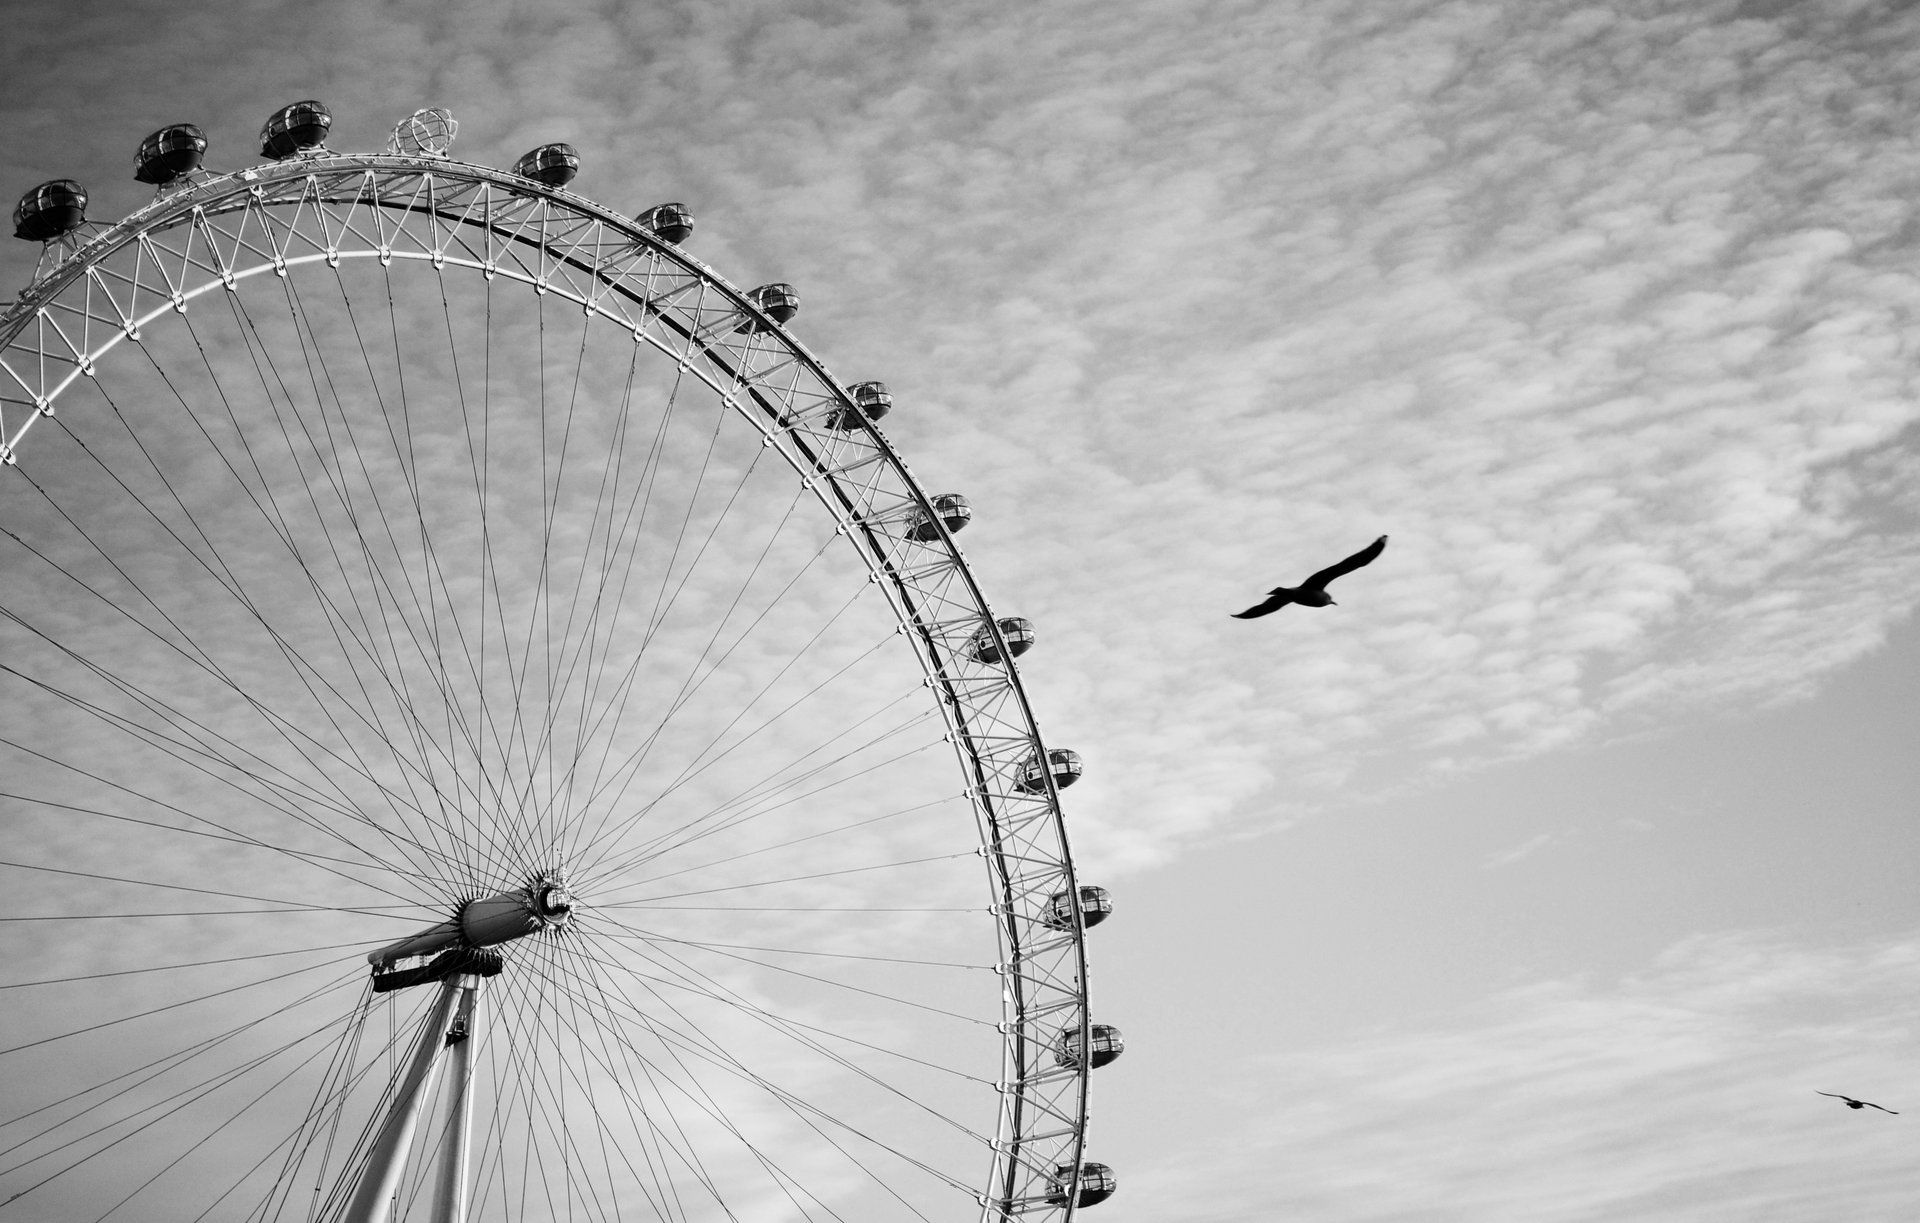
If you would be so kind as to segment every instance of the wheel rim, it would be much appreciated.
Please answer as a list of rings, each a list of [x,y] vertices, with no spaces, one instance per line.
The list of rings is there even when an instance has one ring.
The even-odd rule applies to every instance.
[[[363,949],[387,905],[419,922],[551,870],[581,893],[577,935],[530,940],[493,994],[492,1135],[475,1154],[478,1218],[600,1211],[623,1184],[665,1216],[695,1218],[769,1199],[829,1218],[876,1200],[929,1217],[1072,1214],[1056,1169],[1080,1167],[1087,1070],[1051,1056],[1065,1031],[1087,1045],[1082,921],[1051,902],[1077,893],[1053,775],[1026,767],[1046,758],[1006,644],[980,651],[999,631],[931,499],[823,366],[743,292],[673,247],[585,200],[485,168],[423,157],[331,157],[254,169],[170,195],[102,234],[31,289],[0,328],[10,570],[41,575],[7,599],[10,770],[22,809],[165,844],[224,842],[142,874],[100,848],[15,867],[78,889],[78,907],[208,885],[228,911],[241,895],[284,905],[248,853],[294,866]],[[307,935],[309,976],[255,972],[264,1003],[189,1005],[228,1018],[334,1008],[300,1045],[222,1081],[184,1065],[247,1062],[226,1049],[2,1126],[6,1191],[74,1166],[33,1192],[43,1201],[85,1176],[99,1210],[138,1185],[165,1144],[125,1134],[166,1107],[161,1089],[214,1081],[223,1106],[282,1071],[319,1105],[228,1192],[284,1205],[303,1192],[324,1203],[411,1020],[367,1006],[344,939]],[[108,984],[199,972],[67,973],[56,965],[97,952],[80,922],[26,921],[37,952],[9,1003],[63,989],[107,1015]],[[872,998],[976,1032],[853,1030],[825,996]],[[24,1024],[12,1060],[159,1026],[150,1016],[77,1033]],[[669,902],[767,895],[807,895],[811,916],[717,914]],[[107,972],[186,963],[163,917],[124,923],[153,946]],[[676,531],[643,539],[656,488],[694,469]],[[800,558],[726,586],[705,557],[777,554]],[[906,636],[919,665],[828,611],[852,582],[867,629]],[[788,1048],[779,1072],[813,1084],[802,1094],[738,1052],[768,1038]],[[536,379],[493,350],[507,335],[539,337]],[[615,575],[660,567],[643,623]],[[232,1138],[209,1093],[203,1111],[195,1159]],[[959,754],[964,789],[922,767],[940,738]],[[676,718],[628,719],[633,692],[666,693]],[[964,937],[933,930],[937,909],[987,909]],[[128,542],[102,507],[118,498],[151,521]],[[984,857],[989,897],[956,885],[951,863]],[[734,661],[781,634],[809,643],[749,668]],[[235,401],[252,365],[265,432]],[[959,979],[984,974],[1001,1002],[988,1013]],[[183,777],[228,792],[228,805],[197,806]],[[494,398],[539,405],[537,429],[495,408]],[[840,692],[850,712],[823,728],[803,724]],[[713,780],[751,755],[762,769],[730,790]],[[555,1118],[626,1113],[579,1136]],[[715,1183],[742,1171],[760,1187],[730,1201]],[[144,419],[149,398],[172,410],[175,439]],[[197,597],[151,597],[170,568]],[[105,734],[128,758],[85,768]],[[479,522],[435,501],[463,487]],[[655,1169],[605,1153],[625,1136]],[[705,710],[703,694],[771,675]],[[675,988],[713,1013],[676,1017]],[[945,975],[904,998],[899,976]],[[804,545],[783,539],[814,501]],[[292,690],[300,718],[262,697]],[[214,942],[286,958],[224,932]],[[793,964],[858,965],[838,978]],[[183,679],[202,708],[166,698]],[[711,410],[676,417],[683,392]],[[937,885],[910,872],[950,864]],[[968,1057],[922,1056],[972,1042]],[[719,1083],[749,1088],[724,1106]]]

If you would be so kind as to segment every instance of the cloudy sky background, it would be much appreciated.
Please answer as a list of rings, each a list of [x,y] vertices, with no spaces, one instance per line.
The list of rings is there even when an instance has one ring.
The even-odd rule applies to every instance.
[[[462,123],[455,155],[500,166],[549,139],[582,151],[578,192],[627,212],[679,199],[699,218],[691,250],[740,285],[790,280],[804,299],[794,330],[847,381],[884,377],[900,404],[886,428],[930,488],[966,492],[979,515],[963,541],[998,611],[1034,618],[1043,640],[1023,666],[1050,742],[1082,752],[1089,775],[1067,798],[1084,878],[1113,887],[1121,912],[1095,934],[1095,1019],[1126,1031],[1128,1054],[1096,1079],[1091,1149],[1123,1182],[1100,1219],[1540,1220],[1893,1218],[1913,1207],[1920,901],[1915,901],[1920,471],[1913,355],[1920,10],[1903,3],[1252,2],[707,3],[10,5],[0,143],[15,187],[79,177],[108,221],[148,198],[129,171],[139,137],[169,121],[202,124],[216,169],[249,163],[267,113],[306,96],[333,107],[336,149],[371,150],[415,107],[448,105]],[[1386,532],[1386,556],[1335,589],[1341,606],[1242,624],[1225,615]],[[24,285],[36,251],[9,242],[0,285]],[[1905,1114],[1850,1113],[1815,1089],[1865,1095]]]

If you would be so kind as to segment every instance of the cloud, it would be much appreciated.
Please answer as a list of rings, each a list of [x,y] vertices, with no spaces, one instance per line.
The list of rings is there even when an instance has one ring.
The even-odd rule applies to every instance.
[[[1764,934],[1700,936],[1674,945],[1641,971],[1613,983],[1564,978],[1505,991],[1459,1015],[1411,1021],[1327,1047],[1271,1054],[1241,1062],[1260,1120],[1239,1134],[1206,1134],[1206,1149],[1170,1149],[1122,1172],[1130,1206],[1144,1216],[1176,1209],[1224,1222],[1302,1216],[1339,1221],[1439,1219],[1565,1223],[1625,1218],[1788,1221],[1816,1217],[1897,1217],[1906,1206],[1906,1140],[1896,1118],[1853,1113],[1813,1093],[1834,1090],[1899,1106],[1915,1083],[1905,1071],[1920,942],[1913,937],[1847,949],[1810,947]]]
[[[1911,172],[1899,90],[1920,63],[1920,17],[1857,6],[1725,6],[1613,14],[1573,4],[1441,4],[1393,15],[1343,0],[1262,7],[1060,4],[1019,12],[984,0],[918,13],[874,3],[809,14],[771,5],[546,6],[537,15],[480,2],[337,14],[340,55],[293,66],[203,20],[156,26],[165,47],[234,64],[222,79],[164,99],[105,90],[124,57],[157,49],[110,36],[63,64],[18,63],[23,95],[47,96],[56,71],[77,72],[76,111],[23,114],[8,134],[28,165],[100,179],[98,216],[140,202],[117,166],[149,125],[185,116],[211,125],[217,165],[246,160],[257,123],[282,97],[335,90],[339,147],[376,147],[390,121],[428,101],[462,116],[458,154],[502,165],[539,140],[570,139],[585,155],[580,191],[631,211],[670,197],[693,205],[696,252],[742,284],[789,280],[805,302],[795,328],[848,379],[887,378],[902,407],[887,425],[926,483],[969,493],[981,512],[965,543],[996,603],[1038,620],[1044,645],[1030,660],[1043,717],[1089,756],[1087,848],[1117,870],[1149,863],[1210,830],[1298,817],[1333,800],[1592,738],[1798,697],[1869,651],[1920,596],[1920,562],[1895,473],[1910,466],[1916,400],[1905,334],[1920,288],[1907,269]],[[1240,626],[1222,618],[1258,591],[1384,530],[1395,544],[1332,611]]]

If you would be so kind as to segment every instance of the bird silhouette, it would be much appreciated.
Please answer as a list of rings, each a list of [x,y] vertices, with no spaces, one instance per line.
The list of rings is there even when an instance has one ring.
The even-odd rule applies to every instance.
[[[1893,1115],[1898,1115],[1897,1110],[1891,1110],[1870,1102],[1859,1100],[1835,1093],[1815,1092],[1821,1095],[1841,1099],[1849,1108],[1857,1110],[1866,1107],[1872,1107]]]
[[[1325,588],[1332,580],[1370,563],[1383,552],[1388,537],[1383,535],[1370,545],[1334,565],[1314,573],[1298,587],[1277,587],[1261,602],[1241,612],[1233,613],[1234,618],[1249,619],[1266,615],[1292,602],[1320,608],[1335,603]]]

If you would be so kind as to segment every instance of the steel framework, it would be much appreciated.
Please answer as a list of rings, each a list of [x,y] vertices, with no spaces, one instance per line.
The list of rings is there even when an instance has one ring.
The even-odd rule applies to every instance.
[[[1006,641],[947,523],[884,434],[858,413],[846,387],[750,294],[643,226],[580,196],[491,168],[428,155],[343,155],[323,152],[187,183],[114,225],[96,227],[25,291],[0,322],[0,461],[19,463],[34,422],[57,412],[62,394],[128,341],[200,298],[300,264],[361,259],[419,262],[512,280],[624,327],[724,398],[800,476],[881,587],[917,654],[968,783],[1001,951],[1003,1067],[990,1171],[978,1196],[981,1218],[1068,1219],[1075,1214],[1086,1127],[1088,1066],[1052,1056],[1064,1030],[1089,1043],[1084,921],[1079,905],[1057,903],[1079,895],[1055,778],[1043,767],[1044,785],[1023,784],[1023,766],[1047,752]],[[473,1005],[477,989],[446,982],[436,1013]]]

